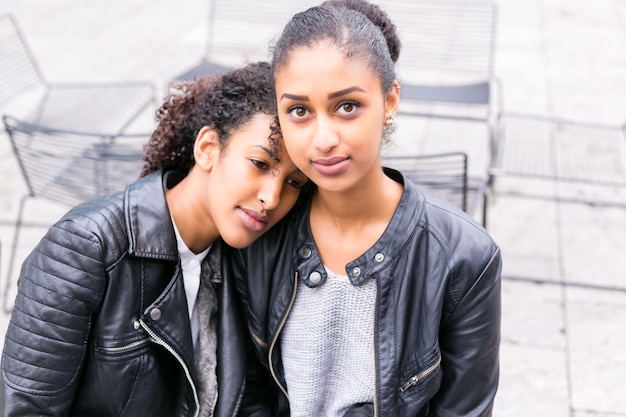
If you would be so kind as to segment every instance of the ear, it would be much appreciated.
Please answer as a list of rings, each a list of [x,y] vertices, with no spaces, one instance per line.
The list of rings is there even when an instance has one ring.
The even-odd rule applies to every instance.
[[[206,171],[210,171],[219,156],[220,147],[219,140],[219,136],[215,130],[208,126],[204,126],[200,130],[196,138],[194,145],[194,157],[195,165]]]
[[[392,86],[390,90],[387,94],[385,100],[385,109],[384,120],[388,119],[395,116],[398,110],[399,105],[400,101],[400,87],[398,82],[394,81]]]

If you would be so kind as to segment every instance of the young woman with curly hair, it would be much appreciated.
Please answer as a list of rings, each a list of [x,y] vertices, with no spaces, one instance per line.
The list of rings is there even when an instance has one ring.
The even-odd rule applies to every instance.
[[[283,150],[277,124],[270,66],[266,63],[255,63],[214,78],[206,77],[177,85],[157,113],[158,125],[147,146],[142,177],[122,191],[78,205],[52,226],[23,264],[18,291],[3,350],[4,415],[105,416],[228,416],[253,414],[244,400],[247,342],[227,270],[221,266],[221,259],[228,247],[245,248],[291,210],[306,180]]]

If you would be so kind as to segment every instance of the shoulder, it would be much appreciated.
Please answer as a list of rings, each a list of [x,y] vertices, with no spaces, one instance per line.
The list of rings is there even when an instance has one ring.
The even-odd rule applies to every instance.
[[[107,196],[93,199],[74,207],[69,211],[52,227],[52,231],[60,231],[70,234],[80,235],[89,240],[96,241],[103,238],[107,239],[124,231],[123,191]]]
[[[497,246],[486,230],[470,216],[455,205],[429,192],[424,191],[418,186],[398,172],[393,172],[387,169],[387,173],[391,178],[404,183],[404,190],[393,220],[394,225],[393,229],[395,233],[406,234],[414,239],[418,239],[425,234],[432,237],[449,255],[466,253],[473,248],[480,248],[481,252],[486,250],[492,252],[496,250]],[[413,234],[416,229],[422,233]],[[390,173],[397,175],[391,177]]]
[[[466,213],[450,203],[433,195],[423,192],[413,185],[406,186],[415,207],[415,227],[423,233],[416,233],[415,236],[426,235],[431,245],[435,245],[437,249],[428,256],[428,262],[440,262],[445,261],[450,272],[449,283],[462,286],[470,286],[488,270],[492,270],[493,265],[499,274],[501,259],[500,248],[484,227],[483,227]]]
[[[85,263],[89,259],[103,264],[104,268],[114,263],[127,251],[128,245],[127,231],[124,210],[124,190],[110,195],[95,198],[80,204],[72,208],[61,218],[51,226],[36,248],[43,256],[55,256],[62,252],[68,257],[78,253]]]
[[[422,220],[424,228],[434,235],[446,254],[449,268],[448,285],[448,295],[454,303],[458,302],[469,293],[473,287],[484,288],[488,291],[497,286],[500,280],[501,265],[502,261],[500,248],[485,229],[465,213],[459,210],[446,202],[442,202],[436,199],[432,200],[427,195],[424,213]]]
[[[101,256],[108,259],[108,263],[113,262],[129,250],[129,237],[132,226],[139,222],[142,229],[153,224],[147,224],[148,220],[154,217],[161,218],[165,216],[160,212],[154,213],[157,206],[160,211],[160,201],[156,196],[162,196],[162,185],[160,173],[154,173],[130,184],[123,190],[113,194],[92,199],[74,207],[51,228],[49,234],[63,236],[69,244],[78,242],[82,245],[91,243],[94,249],[98,248],[102,252]],[[139,218],[134,220],[130,217]]]
[[[448,246],[456,252],[464,252],[474,248],[478,248],[482,251],[494,252],[498,247],[485,228],[476,221],[469,215],[454,205],[433,195],[424,194],[423,201],[423,211],[420,217],[420,225],[437,236]]]

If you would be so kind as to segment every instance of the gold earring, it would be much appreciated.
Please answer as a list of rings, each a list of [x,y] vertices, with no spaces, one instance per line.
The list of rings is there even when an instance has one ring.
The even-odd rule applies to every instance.
[[[384,126],[385,128],[389,128],[393,126],[394,122],[394,118],[391,116],[384,121]]]

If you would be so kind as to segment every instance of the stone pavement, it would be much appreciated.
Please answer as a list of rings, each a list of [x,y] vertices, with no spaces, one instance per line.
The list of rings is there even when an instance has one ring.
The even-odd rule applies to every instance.
[[[576,204],[553,198],[564,193],[589,194],[626,204],[624,189],[572,187],[541,181],[506,180],[497,182],[499,193],[491,198],[488,223],[490,233],[502,248],[504,260],[501,383],[494,411],[496,417],[544,416],[549,417],[626,416],[626,332],[626,209],[620,206]],[[626,120],[626,0],[498,0],[498,36],[495,71],[502,83],[504,109],[524,111],[585,121],[620,124]],[[0,0],[0,12],[14,12],[47,78],[53,81],[108,81],[149,78],[164,88],[170,79],[198,62],[205,44],[208,1],[195,0],[97,0],[86,2],[67,0]],[[25,187],[4,131],[0,135],[0,241],[2,245],[1,274],[3,292],[15,214]],[[17,257],[19,263],[46,230],[38,224],[49,225],[68,208],[30,199],[25,214],[30,226],[24,228]],[[412,121],[400,119],[397,137],[400,149],[414,142]],[[137,129],[151,129],[152,123],[149,115],[138,124]],[[4,334],[8,317],[0,312],[0,337]],[[528,190],[548,198],[527,197]],[[2,114],[14,110],[0,107]]]

